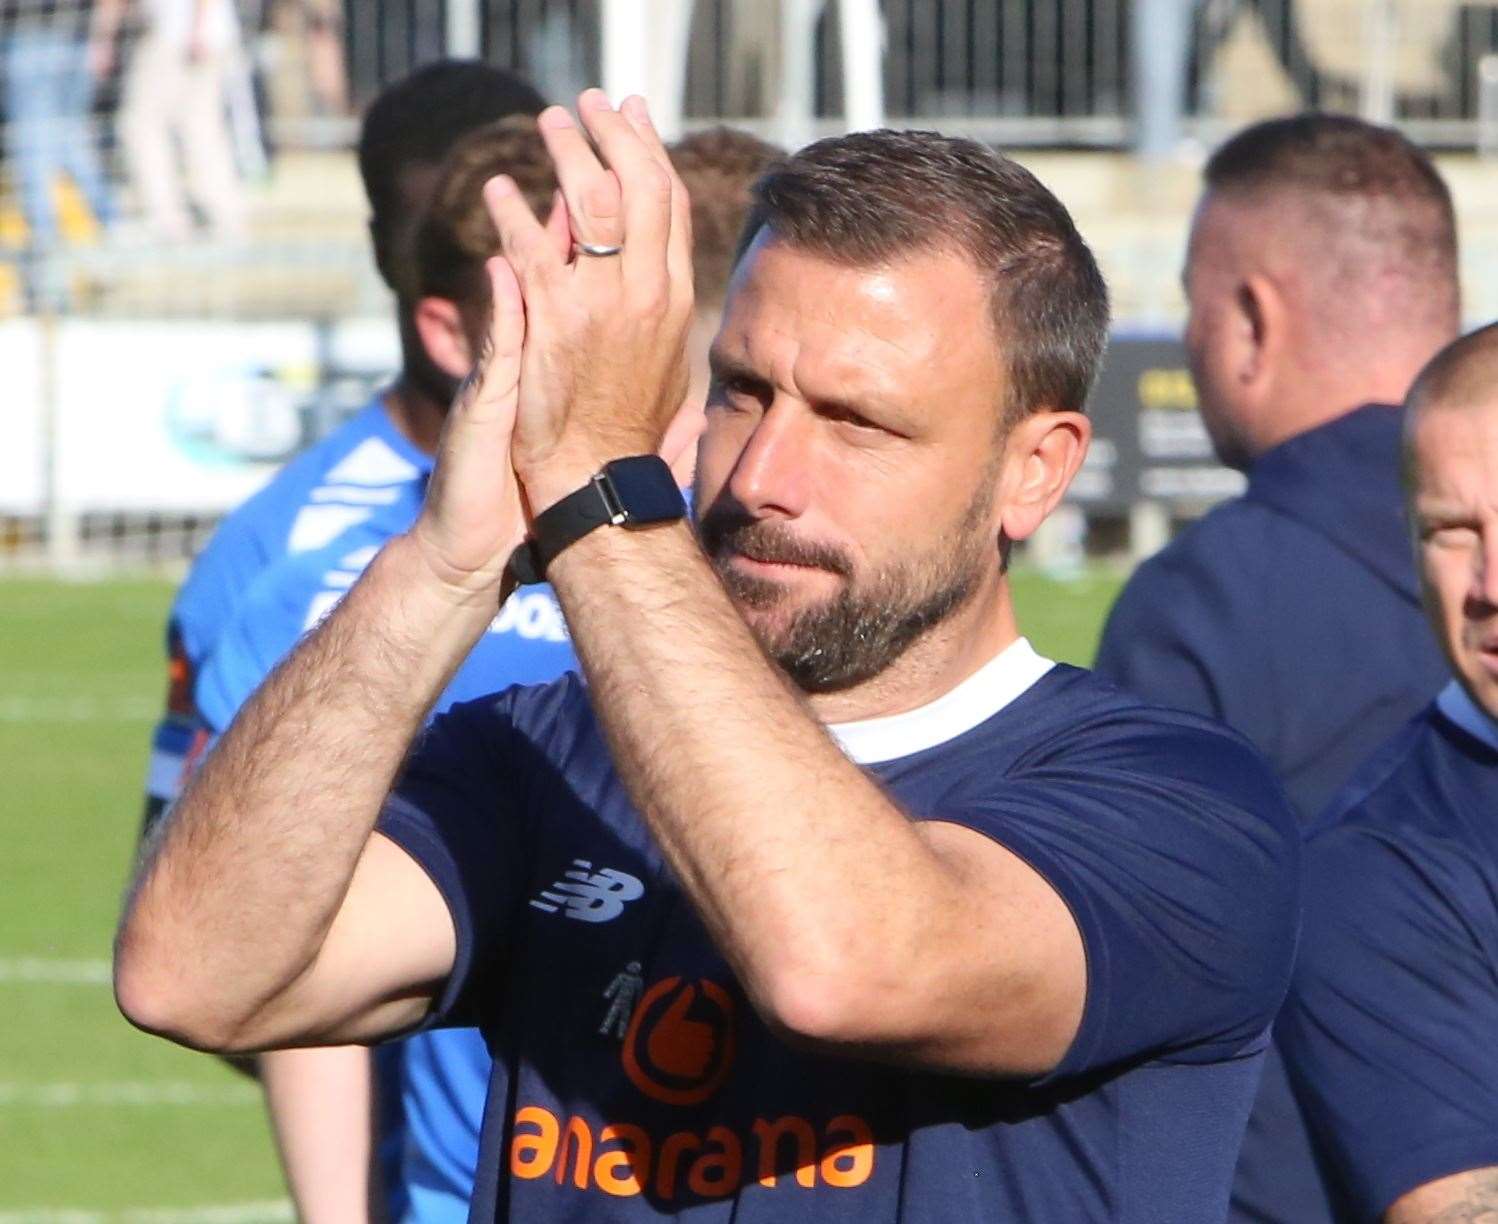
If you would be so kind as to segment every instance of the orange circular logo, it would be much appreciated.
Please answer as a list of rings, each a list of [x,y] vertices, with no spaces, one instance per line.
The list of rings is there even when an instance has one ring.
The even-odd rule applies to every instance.
[[[635,1010],[622,1045],[622,1064],[628,1078],[647,1097],[671,1105],[688,1106],[703,1103],[719,1089],[733,1063],[735,1038],[734,1009],[731,997],[719,984],[701,979],[690,983],[674,975],[655,984],[643,995]]]

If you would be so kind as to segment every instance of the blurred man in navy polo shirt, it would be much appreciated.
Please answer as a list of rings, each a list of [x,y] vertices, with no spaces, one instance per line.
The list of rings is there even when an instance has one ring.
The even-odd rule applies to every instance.
[[[1189,244],[1185,282],[1191,312],[1185,339],[1205,423],[1221,460],[1249,474],[1247,494],[1219,507],[1137,571],[1108,619],[1097,671],[1160,703],[1219,717],[1250,738],[1267,755],[1304,820],[1312,819],[1367,756],[1432,697],[1448,675],[1424,621],[1404,524],[1399,476],[1400,403],[1420,368],[1458,333],[1459,315],[1455,222],[1449,193],[1428,158],[1399,134],[1349,117],[1311,114],[1260,123],[1232,138],[1209,161]],[[1234,1219],[1306,1224],[1331,1217],[1281,1065],[1271,1057],[1240,1167]]]
[[[1498,764],[1498,325],[1491,325],[1447,348],[1418,380],[1410,398],[1407,443],[1410,509],[1427,609],[1456,678],[1363,769],[1313,831],[1308,843],[1306,916],[1296,983],[1279,1028],[1282,1048],[1346,1218],[1413,1224],[1498,1218],[1498,1060],[1492,1040],[1498,1029]]]

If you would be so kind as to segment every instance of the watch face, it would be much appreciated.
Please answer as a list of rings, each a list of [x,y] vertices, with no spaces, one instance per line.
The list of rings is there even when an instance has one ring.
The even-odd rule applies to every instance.
[[[685,512],[683,499],[668,465],[657,456],[636,456],[614,461],[606,465],[605,472],[621,507],[628,515],[627,522],[637,524],[660,522],[683,517]]]

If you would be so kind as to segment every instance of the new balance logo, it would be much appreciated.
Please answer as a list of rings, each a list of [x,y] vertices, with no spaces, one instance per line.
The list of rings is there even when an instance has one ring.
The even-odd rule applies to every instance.
[[[638,878],[611,868],[603,868],[595,872],[590,861],[573,859],[573,869],[563,872],[563,877],[528,902],[531,906],[548,913],[563,911],[568,918],[593,923],[610,922],[622,913],[626,903],[643,896],[644,886]]]

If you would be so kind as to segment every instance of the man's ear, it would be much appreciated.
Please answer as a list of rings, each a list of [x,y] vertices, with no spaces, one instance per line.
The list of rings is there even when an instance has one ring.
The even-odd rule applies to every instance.
[[[427,296],[419,299],[411,309],[412,320],[426,356],[435,367],[459,382],[469,374],[473,363],[473,351],[468,340],[461,311],[455,303],[445,298]]]
[[[1009,541],[1029,538],[1061,501],[1084,459],[1093,433],[1089,418],[1077,411],[1040,411],[1027,416],[1012,427],[1005,443],[1001,477],[996,487],[1000,531]]]
[[[1254,403],[1270,399],[1277,391],[1275,382],[1288,338],[1288,311],[1281,289],[1272,278],[1261,274],[1247,276],[1239,285],[1235,297],[1235,361],[1232,373],[1244,394]]]

